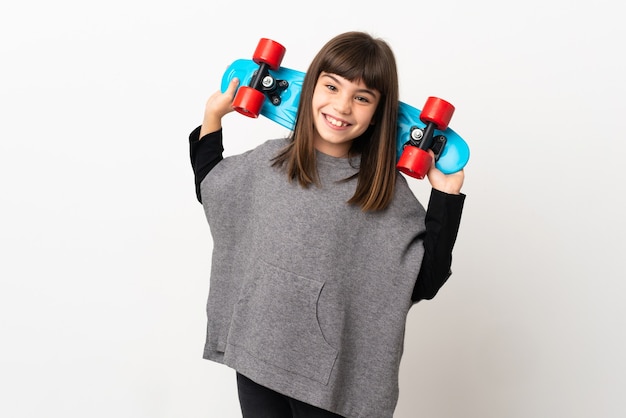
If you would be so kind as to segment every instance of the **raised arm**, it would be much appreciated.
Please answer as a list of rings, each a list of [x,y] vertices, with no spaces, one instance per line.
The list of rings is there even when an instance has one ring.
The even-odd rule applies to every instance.
[[[194,173],[196,194],[198,201],[202,202],[200,192],[200,184],[205,177],[223,158],[223,151],[221,121],[224,116],[233,111],[231,105],[238,83],[238,79],[233,79],[225,92],[218,91],[211,95],[206,103],[202,125],[193,130],[189,136],[190,156],[192,167]]]
[[[425,220],[426,231],[424,237],[424,256],[419,274],[411,297],[414,302],[424,299],[432,299],[447,280],[451,274],[452,253],[459,229],[465,196],[461,191],[464,180],[464,170],[446,175],[436,168],[434,162],[427,175],[432,189]]]

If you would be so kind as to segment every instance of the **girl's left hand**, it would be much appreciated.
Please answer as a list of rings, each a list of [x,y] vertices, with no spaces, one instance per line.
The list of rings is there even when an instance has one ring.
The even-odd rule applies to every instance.
[[[463,169],[455,173],[445,174],[436,168],[433,150],[429,150],[433,162],[427,174],[428,180],[433,188],[442,192],[450,194],[460,194],[464,179],[464,171]]]

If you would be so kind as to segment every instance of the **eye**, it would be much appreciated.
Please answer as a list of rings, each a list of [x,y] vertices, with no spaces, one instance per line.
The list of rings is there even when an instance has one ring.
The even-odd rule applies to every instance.
[[[362,96],[356,96],[355,99],[356,100],[363,103],[370,103],[370,99],[368,97]]]
[[[333,91],[337,91],[337,89],[334,85],[330,84],[328,84],[327,83],[326,88],[329,90],[335,92]]]

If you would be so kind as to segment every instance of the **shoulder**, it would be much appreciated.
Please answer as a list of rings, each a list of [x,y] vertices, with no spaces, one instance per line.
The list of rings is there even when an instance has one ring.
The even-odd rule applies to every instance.
[[[288,144],[288,140],[285,138],[278,139],[272,139],[268,140],[261,144],[253,150],[255,154],[266,155],[272,158],[282,149]]]
[[[267,140],[254,148],[251,149],[240,154],[233,155],[226,158],[226,160],[239,160],[243,159],[256,160],[267,160],[267,158],[272,158],[284,147],[288,144],[287,139],[282,138],[280,139],[273,139]]]
[[[399,171],[396,176],[396,198],[401,200],[404,202],[418,202],[417,198],[411,189],[407,180]]]
[[[227,156],[208,173],[201,184],[202,201],[207,203],[223,200],[225,196],[236,196],[240,198],[260,184],[267,178],[271,168],[273,158],[287,143],[287,139],[272,139],[264,142],[254,148],[239,154]]]
[[[235,189],[239,187],[251,188],[254,183],[267,176],[272,165],[272,160],[284,146],[288,143],[287,139],[269,139],[254,148],[239,154],[231,155],[226,157],[210,171],[201,183],[203,193],[211,189],[217,189],[221,191]]]
[[[237,171],[246,170],[251,167],[256,167],[269,165],[270,161],[281,149],[287,145],[287,139],[273,139],[267,140],[259,145],[242,153],[226,156],[216,168],[220,168],[218,172],[223,171],[230,172],[234,170]]]
[[[411,189],[407,180],[402,174],[398,172],[396,178],[396,182],[394,196],[391,202],[390,207],[391,212],[405,216],[412,217],[425,215],[425,207],[419,200],[415,194]]]

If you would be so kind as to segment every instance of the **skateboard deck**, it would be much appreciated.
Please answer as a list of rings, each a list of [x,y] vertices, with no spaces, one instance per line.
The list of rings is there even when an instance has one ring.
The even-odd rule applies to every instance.
[[[239,85],[232,108],[245,115],[251,117],[263,116],[290,130],[294,128],[300,95],[305,73],[300,71],[280,66],[284,52],[282,45],[270,40],[262,39],[252,59],[239,59],[230,64],[222,76],[221,91],[224,92],[233,78],[239,78]],[[447,126],[454,110],[453,106],[444,100],[430,96],[422,110],[403,102],[399,103],[398,125],[396,143],[398,169],[412,177],[423,179],[431,163],[430,157],[426,149],[432,149],[435,153],[436,167],[446,175],[462,170],[469,160],[469,148],[465,140]]]

